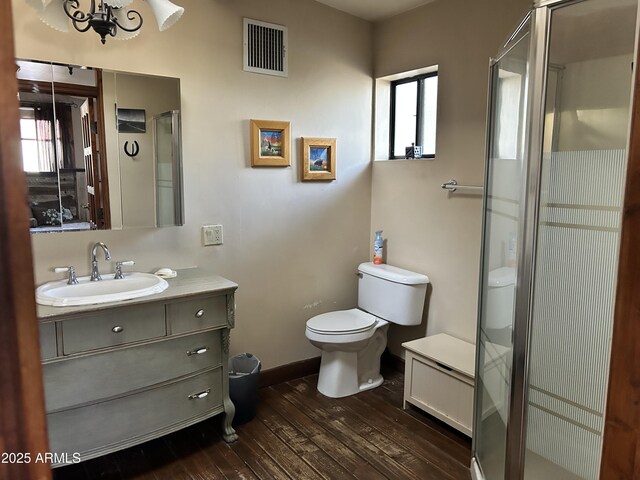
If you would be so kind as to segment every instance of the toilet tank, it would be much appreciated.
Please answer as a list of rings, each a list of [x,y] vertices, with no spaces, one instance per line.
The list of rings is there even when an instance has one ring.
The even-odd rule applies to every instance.
[[[492,329],[500,329],[512,326],[514,305],[516,272],[515,268],[509,267],[501,267],[488,272],[488,279],[486,305],[486,312],[485,327]]]
[[[424,275],[385,264],[376,265],[370,262],[360,264],[358,268],[359,275],[358,296],[358,308],[393,323],[401,325],[417,325],[421,324],[427,285],[429,281],[428,277]]]

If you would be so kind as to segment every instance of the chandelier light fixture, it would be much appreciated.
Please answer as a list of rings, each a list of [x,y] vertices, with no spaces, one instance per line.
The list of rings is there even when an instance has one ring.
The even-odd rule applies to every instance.
[[[87,10],[83,9],[80,0],[26,0],[27,3],[38,11],[40,19],[46,24],[55,29],[62,32],[68,32],[70,22],[78,32],[85,32],[93,29],[101,38],[101,42],[105,45],[107,36],[122,40],[130,39],[138,35],[143,23],[143,19],[139,11],[127,8],[134,0],[90,0]],[[184,8],[174,4],[168,0],[145,0],[151,8],[156,18],[160,31],[166,30],[179,20],[184,12]]]

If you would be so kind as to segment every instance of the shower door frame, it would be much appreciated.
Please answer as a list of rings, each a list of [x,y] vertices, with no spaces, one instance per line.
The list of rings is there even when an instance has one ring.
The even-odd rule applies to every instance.
[[[529,375],[530,330],[533,311],[533,275],[535,271],[542,164],[542,146],[544,125],[551,15],[554,9],[589,0],[535,0],[529,14],[531,18],[526,116],[529,120],[524,135],[525,169],[522,176],[523,183],[518,231],[518,251],[515,296],[515,314],[513,322],[512,363],[508,418],[506,428],[505,479],[523,480],[526,448],[527,414]],[[618,397],[626,395],[624,390],[613,392],[614,380],[624,376],[621,372],[613,373],[617,341],[627,347],[621,352],[635,352],[633,339],[640,342],[640,327],[634,325],[631,334],[615,336],[610,355],[611,376],[608,394],[606,419],[615,414],[609,406],[613,399],[618,399],[618,419],[635,412],[634,435],[614,431],[619,425],[606,421],[601,454],[601,473],[605,472],[605,465],[615,464],[619,467],[619,450],[610,446],[615,438],[626,437],[631,446],[624,452],[640,452],[640,407]],[[640,260],[633,253],[632,242],[628,241],[630,250],[626,254],[626,258],[631,258],[636,269],[624,282],[618,282],[614,323],[627,313],[627,322],[639,321],[628,306],[634,299],[630,291],[640,292],[640,281],[637,276]],[[640,176],[640,81],[635,68],[631,107],[634,114],[630,137],[634,151],[628,150],[627,173],[634,168]],[[488,107],[485,176],[486,186],[489,171],[492,95],[492,68],[513,47],[513,41],[528,17],[524,18],[496,58],[491,60]],[[640,240],[640,213],[627,209],[630,203],[640,207],[640,191],[633,199],[627,188],[623,211],[623,221],[635,222],[636,229],[629,226],[629,232],[623,232]],[[471,471],[473,478],[484,479],[481,466],[476,458],[477,438],[473,435]],[[640,387],[630,374],[618,381],[629,390],[633,390],[640,398]],[[486,216],[483,225],[480,266],[480,288],[483,286]],[[478,431],[478,392],[476,389],[474,403],[474,432]],[[630,473],[640,471],[640,457],[631,462]],[[476,348],[476,379],[480,373],[479,363],[480,349]],[[636,66],[640,61],[640,41],[636,38]],[[478,326],[482,317],[482,294],[479,294]],[[620,262],[623,251],[620,251],[618,279],[624,274]],[[476,345],[480,345],[481,331],[478,327]],[[483,213],[486,209],[487,191],[485,187]],[[626,292],[629,298],[618,298]],[[636,22],[636,33],[640,21]],[[637,157],[633,163],[633,154]],[[640,183],[638,177],[635,186]]]
[[[505,478],[512,480],[519,480],[523,478],[526,447],[526,439],[529,374],[530,328],[532,317],[533,292],[536,257],[540,186],[542,166],[542,139],[544,130],[544,117],[549,36],[550,8],[535,8],[531,13],[527,113],[528,123],[525,132],[525,163],[520,214],[522,219],[519,225],[519,233],[520,245],[517,264],[511,381],[511,390],[507,429],[505,460]],[[556,0],[555,4],[568,3]]]
[[[541,152],[544,115],[544,97],[546,86],[545,78],[547,55],[549,14],[548,9],[535,8],[528,14],[505,44],[499,55],[490,61],[490,79],[495,66],[513,46],[519,32],[526,21],[530,20],[528,70],[527,74],[526,111],[524,118],[528,119],[524,132],[524,153],[525,159],[523,172],[519,215],[522,220],[518,226],[518,255],[515,291],[515,313],[513,327],[512,356],[508,418],[506,428],[505,479],[520,480],[523,475],[526,434],[529,334],[533,281],[532,274],[535,270],[535,260],[539,188],[542,156]],[[490,156],[490,128],[493,82],[490,81],[488,106],[485,186],[489,176],[488,160]],[[472,471],[475,477],[484,478],[481,467],[476,457],[477,438],[474,434],[472,449]],[[485,216],[481,249],[480,285],[483,286],[486,220]],[[478,431],[478,392],[476,391],[474,403],[474,432]],[[480,374],[480,349],[476,348],[476,379]],[[479,295],[478,316],[478,325],[480,325],[482,310],[482,295]],[[476,345],[480,345],[481,329],[478,327]],[[485,187],[484,211],[487,203],[487,191]],[[566,0],[556,0],[556,3],[567,3]],[[540,138],[535,143],[531,138]]]
[[[154,184],[155,196],[154,203],[156,222],[156,226],[180,226],[184,225],[184,215],[183,186],[181,131],[181,125],[180,110],[169,110],[153,117],[154,151]],[[174,210],[174,225],[161,225],[159,208],[158,204],[159,188],[157,184],[158,180],[158,161],[159,157],[158,144],[158,120],[169,117],[172,130],[171,148],[172,162],[173,198]]]
[[[532,54],[531,47],[535,25],[534,20],[534,11],[530,11],[523,19],[495,58],[491,58],[489,64],[488,100],[487,107],[487,127],[485,151],[485,160],[482,238],[481,242],[480,271],[479,285],[482,290],[484,280],[486,243],[488,198],[491,170],[488,165],[491,155],[493,130],[492,125],[492,106],[495,100],[494,95],[494,68],[505,56],[523,40],[530,42],[528,60],[526,86],[530,85],[531,64]],[[514,334],[511,347],[513,357],[511,375],[509,386],[509,407],[506,436],[507,451],[505,461],[505,476],[509,470],[509,438],[516,433],[512,421],[513,413],[511,407],[520,395],[516,395],[514,388],[515,368],[515,343],[516,339]],[[477,435],[480,416],[479,411],[479,395],[477,389],[474,396],[474,407],[472,447],[473,456],[471,468],[474,478],[484,478],[481,465],[476,456],[477,448]],[[478,323],[476,343],[475,379],[481,379],[481,367],[483,363],[480,346],[482,342],[482,331],[480,327],[482,318],[484,294],[480,290],[478,297]],[[527,193],[527,173],[523,170],[521,182],[521,192],[519,217],[524,219]],[[523,243],[525,222],[518,222],[517,252],[523,252],[524,248]],[[519,297],[521,288],[521,259],[519,257],[517,265],[515,303]],[[527,122],[523,131],[523,155],[527,158],[529,147],[529,126]],[[531,112],[531,93],[529,89],[525,93],[526,101],[524,119],[530,118]],[[518,319],[516,314],[514,318],[513,332],[518,331],[514,324]],[[528,22],[528,31],[524,33],[523,29]],[[523,429],[524,425],[518,425],[518,432]],[[523,39],[523,35],[528,35],[529,39]]]

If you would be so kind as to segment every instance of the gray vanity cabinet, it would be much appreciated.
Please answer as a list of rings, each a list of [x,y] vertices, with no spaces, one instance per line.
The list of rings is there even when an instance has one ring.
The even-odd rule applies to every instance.
[[[234,293],[236,285],[227,281],[232,287],[185,297],[170,298],[165,294],[155,301],[121,304],[99,310],[70,312],[41,318],[40,329],[41,348],[50,450],[64,458],[79,453],[82,461],[155,438],[221,413],[223,438],[230,443],[238,438],[230,424],[235,411],[228,394],[228,366],[229,332],[234,324]]]

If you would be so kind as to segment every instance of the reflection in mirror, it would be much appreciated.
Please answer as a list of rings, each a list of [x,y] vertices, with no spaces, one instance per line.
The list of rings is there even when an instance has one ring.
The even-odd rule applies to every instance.
[[[108,159],[114,157],[119,159],[118,163],[108,162],[109,179],[119,178],[120,182],[110,187],[110,193],[121,202],[121,207],[111,211],[112,228],[149,227],[182,224],[182,202],[179,113],[180,109],[179,80],[172,78],[103,71],[103,93],[105,105],[115,105],[114,109],[105,109],[105,125],[117,126],[117,130],[106,128],[106,151]],[[168,205],[164,189],[157,189],[158,184],[175,186],[175,194]],[[156,127],[159,117],[168,116],[175,119],[158,132]],[[169,219],[165,218],[167,208]],[[177,217],[173,212],[180,212]]]
[[[179,79],[108,71],[92,68],[19,60],[16,64],[19,87],[20,115],[23,167],[27,178],[32,232],[42,232],[183,225],[180,123],[180,100]]]
[[[83,230],[94,228],[109,228],[109,219],[104,207],[108,202],[108,192],[105,187],[103,196],[99,185],[97,190],[90,188],[86,162],[91,162],[90,167],[99,169],[99,159],[95,133],[90,129],[98,125],[99,109],[98,71],[91,69],[75,69],[71,67],[54,66],[47,62],[33,62],[17,61],[17,74],[19,87],[21,143],[24,169],[26,173],[31,213],[31,231]],[[68,80],[74,75],[73,81]]]
[[[182,203],[181,178],[181,166],[179,161],[181,148],[180,143],[180,133],[179,110],[173,110],[153,117],[155,141],[156,192],[157,203],[156,214],[157,226],[181,225],[183,213],[181,207]]]

